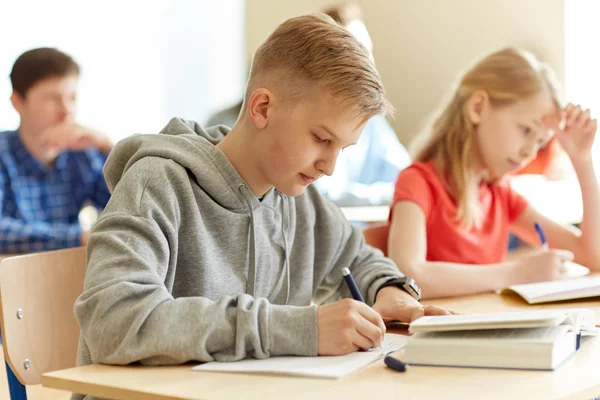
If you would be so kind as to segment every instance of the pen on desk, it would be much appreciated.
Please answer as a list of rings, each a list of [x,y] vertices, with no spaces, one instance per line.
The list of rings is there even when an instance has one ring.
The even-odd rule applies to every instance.
[[[400,372],[405,372],[407,368],[407,364],[398,359],[393,357],[392,357],[389,352],[384,358],[384,362],[386,366],[395,371]]]
[[[540,224],[537,222],[535,222],[534,226],[537,233],[540,239],[542,249],[548,250],[548,246],[545,235]]]
[[[352,295],[355,300],[360,301],[364,303],[364,300],[356,283],[353,278],[349,269],[347,268],[343,268],[342,271],[344,279]],[[384,362],[386,366],[398,372],[405,372],[407,365],[399,359],[392,357],[389,352],[384,358]]]
[[[342,269],[343,277],[349,289],[354,300],[360,301],[364,303],[365,302],[356,283],[353,278],[348,268],[344,268]]]

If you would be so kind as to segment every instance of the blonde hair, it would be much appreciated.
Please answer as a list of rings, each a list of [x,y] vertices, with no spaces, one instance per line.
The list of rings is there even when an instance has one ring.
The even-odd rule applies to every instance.
[[[343,106],[354,112],[365,121],[376,114],[389,115],[393,113],[393,108],[387,99],[379,74],[370,58],[368,50],[348,31],[334,22],[330,17],[323,15],[307,15],[289,19],[280,25],[257,50],[253,59],[249,79],[244,98],[244,106],[253,91],[266,82],[275,83],[282,88],[287,101],[294,102],[301,98],[310,84],[324,90]]]
[[[474,125],[467,114],[467,104],[473,93],[482,90],[488,94],[491,106],[500,107],[507,106],[519,100],[527,98],[547,90],[558,108],[562,107],[562,102],[559,85],[551,68],[530,53],[514,48],[506,48],[486,56],[463,75],[450,98],[432,120],[431,125],[418,137],[413,153],[413,160],[423,162],[433,160],[440,177],[456,200],[458,206],[457,219],[463,228],[469,229],[474,225],[480,225],[482,216],[478,196],[476,177],[471,174]]]

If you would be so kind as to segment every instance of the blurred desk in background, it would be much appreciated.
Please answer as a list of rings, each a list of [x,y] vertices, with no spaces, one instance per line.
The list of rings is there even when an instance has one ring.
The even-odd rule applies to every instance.
[[[382,205],[380,206],[369,206],[347,207],[340,207],[344,215],[348,221],[355,222],[365,222],[365,223],[386,221],[388,219],[389,211],[389,205]]]

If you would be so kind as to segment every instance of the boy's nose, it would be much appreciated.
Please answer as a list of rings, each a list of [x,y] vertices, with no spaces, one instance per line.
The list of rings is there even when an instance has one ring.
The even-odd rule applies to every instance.
[[[332,175],[335,169],[336,162],[339,154],[339,151],[332,151],[327,154],[327,155],[323,160],[320,170],[324,175],[330,176]]]

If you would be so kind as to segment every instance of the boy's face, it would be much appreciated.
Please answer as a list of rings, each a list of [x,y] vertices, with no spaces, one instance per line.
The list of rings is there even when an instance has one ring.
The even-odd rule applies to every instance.
[[[363,118],[358,117],[346,108],[334,102],[330,96],[323,95],[320,91],[315,91],[313,95],[305,97],[291,106],[284,103],[274,103],[269,111],[268,123],[264,130],[264,135],[266,154],[259,162],[262,175],[281,192],[290,196],[297,196],[303,193],[306,187],[321,176],[333,174],[339,152],[357,142],[364,126]]]
[[[527,99],[520,100],[508,106],[502,107],[494,107],[488,104],[483,108],[479,125],[477,129],[477,147],[481,164],[489,171],[491,175],[498,178],[510,172],[514,172],[522,168],[536,157],[538,151],[546,145],[552,137],[552,131],[543,123],[544,119],[556,113],[557,110],[550,96],[545,92]]]
[[[27,132],[32,135],[37,136],[47,128],[63,122],[71,122],[74,120],[76,111],[76,95],[78,79],[78,75],[66,75],[68,76],[46,78],[38,82],[27,91],[24,98],[17,93],[13,93],[11,99],[15,108],[19,114],[21,119],[21,125],[27,127]]]

